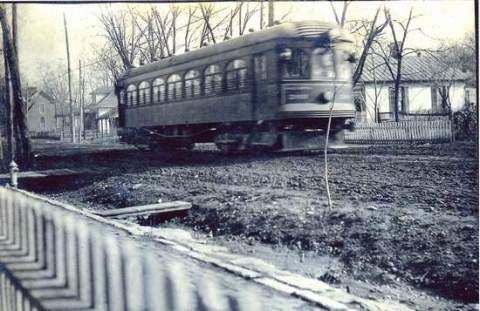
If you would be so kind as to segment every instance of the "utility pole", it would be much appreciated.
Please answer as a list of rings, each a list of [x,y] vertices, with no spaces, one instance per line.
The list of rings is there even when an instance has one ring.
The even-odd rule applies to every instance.
[[[8,96],[9,96],[10,116],[9,114],[10,122],[10,131],[12,136],[11,140],[12,144],[11,153],[12,151],[11,158],[11,164],[15,162],[15,151],[16,153],[15,144],[17,140],[14,138],[16,134],[15,128],[14,113],[14,107],[15,103],[13,97],[12,85],[11,82],[10,74],[9,72],[8,84],[7,88],[9,89]],[[12,5],[12,30],[13,48],[17,57],[17,64],[19,64],[18,51],[18,41],[17,34],[18,30],[17,19],[17,8],[15,2]]]
[[[70,110],[71,139],[72,143],[76,143],[75,134],[75,125],[74,110],[72,98],[71,85],[71,75],[70,58],[69,47],[68,34],[66,18],[64,12],[63,16],[64,20],[65,37],[66,43],[67,59],[68,81],[69,102]]]
[[[17,56],[17,62],[20,63],[18,52],[18,33],[17,14],[17,7],[15,3],[13,3],[12,6],[12,31],[13,47]]]
[[[9,69],[6,51],[3,51],[4,53],[5,80],[6,84],[6,90],[5,94],[7,111],[7,141],[9,157],[8,162],[9,163],[15,159],[15,144],[14,115],[14,105],[13,96],[11,88],[10,74]],[[17,34],[16,4],[12,4],[12,33],[14,49],[17,55],[18,60],[17,45],[17,39],[16,32]]]
[[[5,94],[7,113],[7,141],[8,159],[7,163],[14,161],[15,155],[15,142],[14,137],[13,114],[14,109],[13,105],[13,101],[11,89],[10,77],[9,66],[5,49],[3,51],[4,60],[5,78],[5,86],[6,84]]]
[[[274,1],[272,0],[268,0],[268,26],[270,27],[274,25]]]
[[[260,0],[260,29],[263,29],[264,17],[264,5],[263,0]]]
[[[82,142],[82,138],[84,131],[84,86],[82,74],[82,63],[80,59],[79,61],[79,109],[79,125],[78,142],[80,143]]]

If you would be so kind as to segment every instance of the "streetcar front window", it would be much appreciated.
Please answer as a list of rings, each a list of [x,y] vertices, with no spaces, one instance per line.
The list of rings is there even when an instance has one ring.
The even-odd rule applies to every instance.
[[[312,79],[333,79],[335,75],[334,60],[332,50],[327,48],[318,48],[312,51]]]
[[[344,50],[337,50],[335,56],[336,54],[337,64],[337,79],[347,81],[352,79],[352,71],[351,58],[351,54]]]
[[[288,79],[301,78],[305,79],[309,78],[309,55],[304,50],[297,48],[286,48],[280,51],[279,58],[280,64],[282,77]]]

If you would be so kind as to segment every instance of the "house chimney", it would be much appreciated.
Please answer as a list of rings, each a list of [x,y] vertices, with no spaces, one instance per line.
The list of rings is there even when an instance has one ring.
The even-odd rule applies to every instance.
[[[389,45],[389,53],[391,58],[398,59],[398,54],[395,47],[395,43],[393,42],[392,41]]]

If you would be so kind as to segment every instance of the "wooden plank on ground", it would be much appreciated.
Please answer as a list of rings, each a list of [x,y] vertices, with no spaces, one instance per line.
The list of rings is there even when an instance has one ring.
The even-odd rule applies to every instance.
[[[17,174],[19,179],[26,178],[43,178],[51,176],[72,176],[76,175],[93,174],[97,172],[90,170],[83,170],[59,169],[51,169],[53,170],[33,171],[21,171]],[[4,174],[0,174],[0,179],[10,179],[10,173],[6,173]]]
[[[172,212],[183,211],[191,209],[192,204],[188,202],[180,201],[173,201],[171,202],[167,202],[147,205],[130,207],[115,209],[101,211],[97,211],[94,213],[102,217],[121,218],[125,218],[135,216],[155,215]]]

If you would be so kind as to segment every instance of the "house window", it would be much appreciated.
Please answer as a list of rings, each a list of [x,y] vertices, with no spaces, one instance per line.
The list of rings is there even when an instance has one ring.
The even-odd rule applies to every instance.
[[[266,59],[264,55],[258,55],[254,57],[254,63],[255,79],[258,80],[266,80],[267,76],[266,63]]]
[[[442,112],[448,112],[450,107],[449,102],[449,88],[445,86],[443,86],[439,88],[439,92],[441,100],[441,106]]]
[[[449,108],[449,88],[445,86],[438,87],[434,86],[431,89],[432,108],[432,112],[437,113],[443,113],[448,112]]]
[[[43,103],[39,103],[39,111],[42,115],[45,111],[45,103],[41,102]]]
[[[404,112],[402,113],[407,113],[409,110],[409,106],[408,91],[408,87],[401,87],[400,90],[400,111]]]
[[[160,103],[165,101],[165,83],[163,79],[161,78],[156,78],[153,82],[153,99],[154,103]]]
[[[146,105],[150,103],[150,85],[148,82],[144,81],[140,83],[139,88],[139,104],[142,105]]]
[[[400,89],[398,95],[398,111],[403,113],[407,113],[409,110],[408,89],[408,87],[400,87]],[[393,87],[389,87],[389,108],[391,113],[395,113],[395,88]]]
[[[245,61],[240,59],[231,61],[226,68],[226,84],[227,90],[238,90],[243,88],[247,86],[247,66]]]
[[[182,82],[181,78],[178,74],[174,74],[169,77],[167,81],[168,97],[169,100],[176,100],[181,99],[182,95]]]
[[[136,86],[132,84],[133,85],[129,85],[127,89],[127,96],[128,100],[127,105],[130,106],[135,106],[137,103],[137,93]]]
[[[395,110],[394,106],[395,98],[395,88],[393,87],[389,87],[389,112],[393,113]]]
[[[438,105],[437,92],[437,88],[435,87],[431,87],[431,105],[432,109],[431,109],[433,113],[434,113],[438,112],[438,108],[437,103]]]
[[[42,116],[40,119],[40,125],[42,129],[45,129],[46,127],[45,117]]]
[[[204,86],[205,94],[207,95],[220,93],[222,89],[222,74],[219,66],[217,65],[210,65],[205,69],[204,74]]]
[[[200,95],[200,75],[198,71],[196,70],[191,70],[186,73],[184,77],[185,83],[185,97],[188,98],[192,98],[196,96]]]

